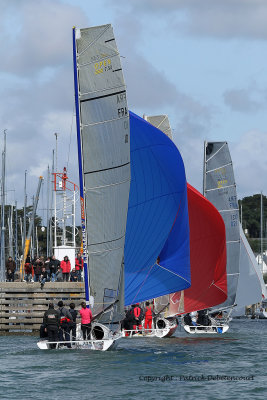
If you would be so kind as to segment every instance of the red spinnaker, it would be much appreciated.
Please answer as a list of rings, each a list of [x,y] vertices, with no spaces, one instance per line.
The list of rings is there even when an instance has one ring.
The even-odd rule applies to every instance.
[[[169,315],[181,314],[208,308],[219,304],[225,301],[227,297],[226,255],[226,247],[225,226],[222,217],[216,208],[190,184],[187,184],[188,196],[188,203],[190,234],[190,253],[191,275],[191,287],[182,292],[178,292],[170,295]],[[181,293],[183,293],[183,299],[181,299]]]

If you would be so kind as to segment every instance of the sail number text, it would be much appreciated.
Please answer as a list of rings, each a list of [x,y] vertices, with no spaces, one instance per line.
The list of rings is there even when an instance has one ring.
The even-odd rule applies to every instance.
[[[232,214],[231,217],[231,227],[236,227],[238,224],[238,214]]]
[[[95,74],[100,74],[107,71],[112,70],[111,59],[108,59],[103,61],[97,62],[94,65],[95,70]]]

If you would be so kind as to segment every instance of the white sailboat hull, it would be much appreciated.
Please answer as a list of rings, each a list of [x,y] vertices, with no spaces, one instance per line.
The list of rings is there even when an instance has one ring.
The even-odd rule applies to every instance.
[[[178,325],[177,324],[176,320],[170,320],[163,318],[158,318],[156,321],[156,328],[154,328],[150,330],[145,330],[143,325],[141,330],[123,330],[122,332],[122,336],[125,337],[129,338],[148,337],[159,337],[157,338],[171,337],[174,333]]]
[[[92,327],[89,340],[83,340],[81,329],[81,324],[77,324],[76,333],[76,340],[51,342],[47,340],[40,340],[37,344],[38,348],[42,350],[65,348],[70,349],[88,350],[92,350],[105,351],[114,349],[117,345],[117,341],[122,337],[121,333],[114,334],[109,328],[102,324],[98,323],[92,323]],[[71,347],[67,347],[68,344]]]
[[[255,314],[256,318],[263,319],[267,319],[267,312],[265,311],[256,311]]]
[[[193,326],[185,325],[183,326],[185,331],[190,334],[222,334],[228,331],[229,327],[228,323],[224,325],[218,326],[219,325],[201,326],[202,325]]]
[[[87,350],[92,350],[105,351],[114,349],[116,346],[119,338],[115,339],[93,340],[82,340],[74,341],[54,342],[50,342],[47,340],[43,340],[38,342],[37,345],[39,349],[44,350],[48,350],[54,348],[51,346],[56,345],[55,349],[63,348],[68,349],[70,348],[64,346],[71,343],[71,347],[70,349]]]

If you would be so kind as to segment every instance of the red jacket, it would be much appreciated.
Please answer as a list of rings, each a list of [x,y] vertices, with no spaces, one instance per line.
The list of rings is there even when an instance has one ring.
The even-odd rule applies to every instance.
[[[83,270],[83,266],[84,262],[82,256],[79,260],[78,256],[76,259],[75,257],[75,270],[77,271],[81,270],[81,271]]]
[[[149,307],[146,307],[145,315],[145,319],[150,320],[148,319],[152,319],[152,311],[151,307],[147,306]]]
[[[62,269],[62,273],[70,273],[71,269],[71,265],[70,261],[66,261],[62,260],[60,264],[60,268]]]

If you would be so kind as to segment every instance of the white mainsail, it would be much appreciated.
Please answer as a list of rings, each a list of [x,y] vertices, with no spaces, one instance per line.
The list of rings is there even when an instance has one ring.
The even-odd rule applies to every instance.
[[[126,90],[120,60],[111,24],[84,29],[76,30],[75,35],[77,74],[77,82],[80,137],[80,165],[83,190],[86,227],[86,249],[88,253],[90,297],[93,311],[93,315],[98,315],[118,300],[123,298],[123,268],[124,246],[130,183],[130,151],[129,120],[126,96]],[[125,302],[121,301],[121,308],[114,311],[122,311]]]
[[[240,224],[240,272],[237,289],[236,296],[236,302],[237,306],[233,312],[233,316],[241,316],[245,314],[245,306],[246,306],[260,302],[266,297],[266,289],[261,270],[258,264],[241,226]]]
[[[222,216],[225,224],[226,233],[227,255],[227,291],[228,297],[226,301],[215,308],[218,309],[233,306],[235,303],[239,274],[240,240],[239,217],[239,212],[235,182],[232,162],[227,142],[205,142],[204,151],[204,175],[203,194],[218,210]]]

